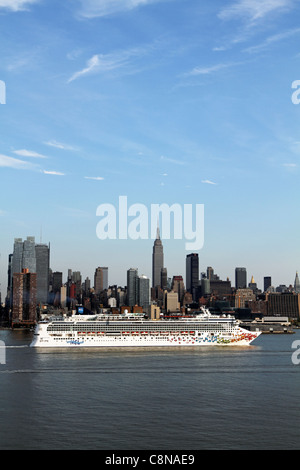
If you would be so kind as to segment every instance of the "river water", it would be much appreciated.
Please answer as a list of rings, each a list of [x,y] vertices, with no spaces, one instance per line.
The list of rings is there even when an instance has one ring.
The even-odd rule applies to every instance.
[[[33,333],[22,331],[0,330],[0,339],[5,345],[5,364],[0,364],[0,449],[66,450],[139,450],[192,449],[196,450],[299,449],[300,437],[300,366],[293,361],[293,343],[300,340],[300,330],[295,330],[295,334],[262,335],[249,347],[214,347],[170,349],[77,349],[37,350],[29,347]]]

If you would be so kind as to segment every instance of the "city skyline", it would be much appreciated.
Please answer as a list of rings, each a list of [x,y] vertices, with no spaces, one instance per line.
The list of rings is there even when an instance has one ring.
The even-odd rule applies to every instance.
[[[89,273],[83,272],[79,269],[75,270],[68,268],[67,271],[60,271],[51,266],[49,262],[51,256],[50,249],[50,242],[47,244],[37,242],[33,236],[27,236],[26,239],[19,238],[15,238],[12,252],[8,256],[6,288],[1,293],[2,302],[11,296],[11,286],[8,291],[7,287],[12,285],[12,277],[14,273],[21,273],[23,269],[28,270],[32,273],[37,273],[38,299],[45,303],[47,295],[47,285],[50,286],[50,269],[54,277],[59,276],[58,286],[67,284],[72,276],[74,282],[80,280],[80,285],[84,285],[87,281],[91,287],[94,288],[97,294],[111,286],[128,287],[129,277],[129,272],[134,272],[137,280],[146,279],[149,281],[149,288],[153,285],[151,276],[148,276],[143,273],[139,274],[139,266],[135,268],[126,268],[125,278],[125,282],[119,283],[108,277],[111,276],[109,267],[95,267],[93,276],[91,278]],[[282,282],[278,283],[274,283],[271,276],[265,275],[262,280],[256,281],[253,275],[248,272],[247,267],[234,267],[234,278],[224,277],[220,277],[216,270],[211,266],[199,266],[199,258],[198,253],[188,253],[185,259],[185,272],[181,273],[177,272],[169,275],[167,265],[160,270],[165,270],[165,274],[170,281],[177,277],[182,278],[186,292],[192,292],[198,286],[197,275],[200,286],[202,278],[207,279],[214,278],[222,281],[229,280],[233,289],[253,288],[254,287],[263,292],[267,291],[265,286],[274,288],[289,287],[295,288],[295,292],[300,292],[300,283],[297,270],[292,282],[286,283]],[[154,254],[157,247],[157,242],[159,242],[159,257],[163,255],[163,246],[160,239],[160,232],[158,226],[156,238],[153,244],[151,270],[153,275],[157,258]],[[138,298],[138,288],[132,296]],[[160,284],[164,282],[161,276]],[[94,279],[92,283],[90,279]]]
[[[129,204],[200,204],[205,206],[204,231],[204,247],[198,252],[200,273],[211,265],[222,279],[229,278],[234,285],[235,267],[244,266],[262,289],[264,276],[271,276],[273,285],[293,284],[299,265],[298,235],[300,228],[298,213],[300,139],[299,135],[300,107],[292,101],[293,83],[300,78],[299,25],[300,4],[293,0],[271,0],[267,2],[239,0],[222,1],[144,0],[116,2],[105,0],[74,0],[66,5],[56,0],[3,0],[0,5],[1,41],[0,82],[5,85],[5,101],[0,97],[1,240],[0,249],[0,276],[2,301],[6,294],[8,257],[12,252],[14,239],[34,236],[37,242],[51,245],[50,267],[65,274],[68,269],[78,270],[91,279],[97,266],[108,266],[111,280],[118,285],[126,285],[126,270],[134,266],[151,280],[152,276],[151,256],[153,240],[98,240],[96,208],[101,204],[117,205],[119,196],[126,195]],[[163,240],[165,265],[169,276],[186,274],[185,240]]]

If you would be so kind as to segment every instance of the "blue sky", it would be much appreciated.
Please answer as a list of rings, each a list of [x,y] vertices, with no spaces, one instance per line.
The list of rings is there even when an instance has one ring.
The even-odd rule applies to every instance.
[[[6,105],[0,105],[1,237],[1,280],[3,297],[6,289],[7,260],[15,237],[35,236],[38,241],[51,242],[51,269],[66,272],[68,268],[81,271],[83,276],[92,278],[96,266],[109,266],[109,283],[126,284],[126,269],[138,266],[140,274],[151,276],[152,240],[99,240],[96,235],[96,208],[103,203],[118,205],[119,195],[126,195],[130,204],[141,203],[149,207],[152,203],[205,204],[205,243],[199,253],[201,272],[211,265],[223,280],[229,277],[234,285],[235,266],[246,266],[249,282],[252,275],[261,288],[264,275],[271,275],[275,286],[294,282],[295,273],[299,268],[299,207],[300,107],[292,102],[292,82],[300,79],[300,4],[295,0],[99,0],[0,0],[0,79],[6,84]],[[185,240],[164,240],[165,262],[169,276],[185,274]]]

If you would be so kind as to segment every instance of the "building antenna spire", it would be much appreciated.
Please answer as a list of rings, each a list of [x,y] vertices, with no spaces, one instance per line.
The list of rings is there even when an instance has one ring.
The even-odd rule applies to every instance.
[[[160,239],[160,235],[159,222],[159,215],[157,218],[157,230],[156,239]]]

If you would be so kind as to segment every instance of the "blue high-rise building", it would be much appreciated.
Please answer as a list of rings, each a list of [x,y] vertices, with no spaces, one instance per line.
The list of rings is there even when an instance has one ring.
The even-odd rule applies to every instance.
[[[143,307],[144,308],[148,307],[150,304],[150,279],[148,278],[144,275],[143,275],[138,278],[138,305]]]
[[[137,305],[139,300],[138,295],[138,269],[132,268],[130,268],[127,272],[127,302],[128,306],[132,306]]]

